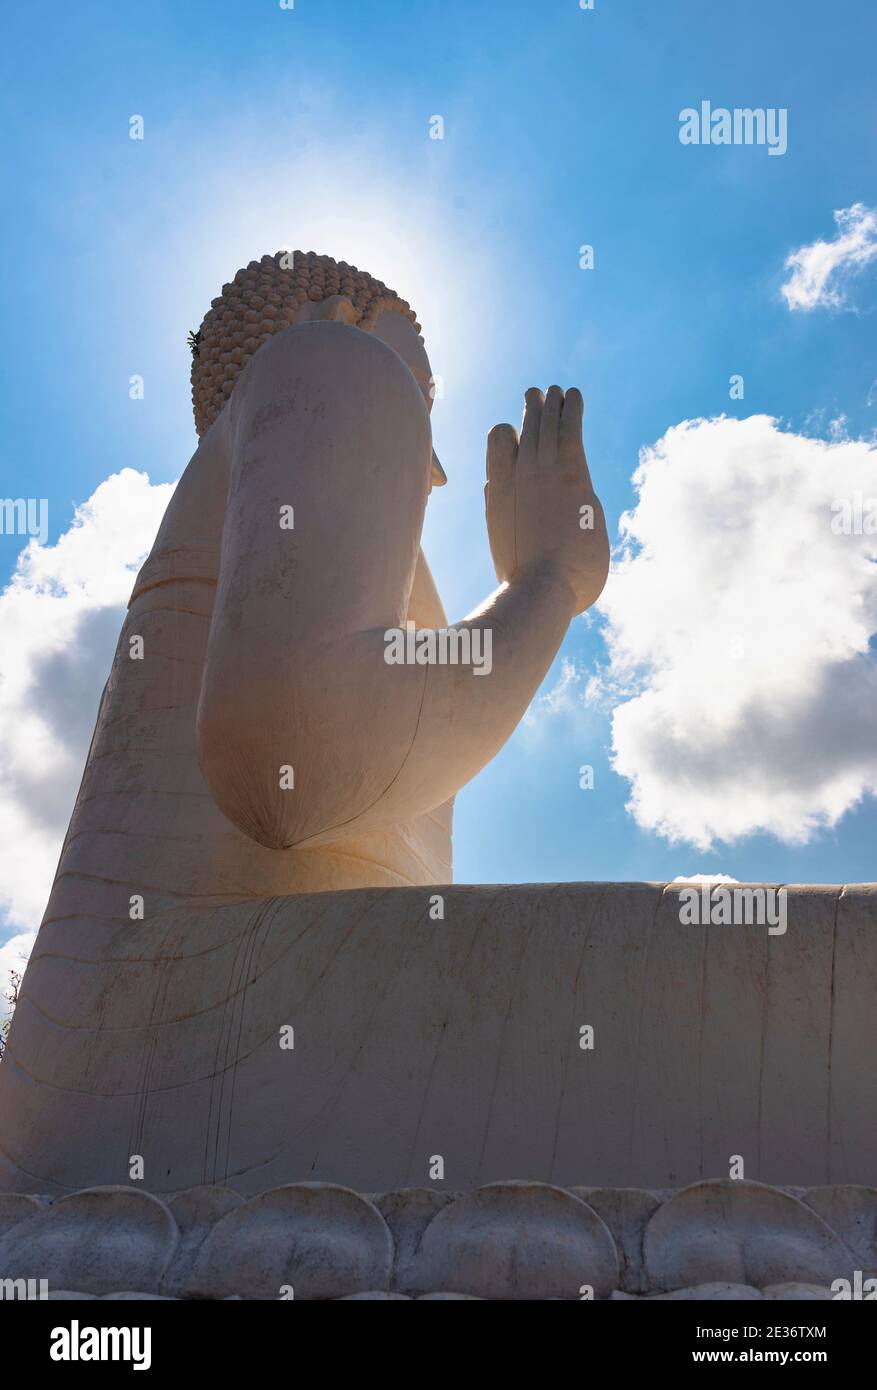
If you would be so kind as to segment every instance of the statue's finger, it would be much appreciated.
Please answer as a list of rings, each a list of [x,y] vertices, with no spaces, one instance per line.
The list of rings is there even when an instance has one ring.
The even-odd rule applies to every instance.
[[[488,436],[487,445],[487,473],[488,483],[496,480],[498,487],[504,481],[505,475],[513,472],[518,446],[518,434],[511,424],[500,424],[493,427]]]
[[[557,462],[559,431],[563,393],[559,386],[552,385],[546,394],[541,414],[538,453],[538,462],[540,469],[553,469]]]
[[[571,388],[566,391],[563,402],[559,434],[560,446],[564,453],[568,455],[582,448],[582,431],[584,404],[581,392],[576,388]]]
[[[519,451],[535,458],[537,453],[542,409],[544,402],[544,396],[540,388],[530,387],[525,394],[525,407],[521,431]]]
[[[514,568],[515,501],[515,468],[518,449],[518,436],[512,425],[504,424],[494,427],[488,437],[487,460],[487,482],[485,490],[486,513],[490,542],[498,577],[502,579]]]
[[[565,394],[561,414],[559,433],[559,451],[563,462],[576,462],[584,469],[585,479],[588,490],[593,490],[585,456],[582,436],[584,405],[582,394],[577,388],[569,388]]]

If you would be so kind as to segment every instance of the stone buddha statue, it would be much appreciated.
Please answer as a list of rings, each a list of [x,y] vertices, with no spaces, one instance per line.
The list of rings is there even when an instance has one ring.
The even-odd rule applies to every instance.
[[[499,588],[452,629],[461,652],[474,634],[491,661],[388,660],[388,633],[447,632],[448,622],[419,542],[430,490],[446,481],[431,442],[432,371],[413,311],[383,284],[346,263],[297,251],[255,260],[224,286],[195,337],[192,378],[198,446],[180,481],[132,593],[44,921],[26,976],[0,1080],[0,1186],[42,1190],[126,1178],[127,1156],[149,1147],[143,1129],[155,1028],[167,1017],[183,1019],[191,1042],[194,1016],[217,1005],[208,985],[200,1002],[194,961],[185,988],[172,965],[233,938],[236,908],[327,891],[450,883],[452,798],[497,752],[515,728],[559,648],[571,619],[595,602],[607,578],[608,546],[602,510],[593,491],[582,445],[582,398],[577,390],[528,390],[520,435],[508,424],[492,429],[487,446],[486,517]],[[133,1054],[119,1044],[118,1029],[146,1028]],[[225,982],[227,1000],[248,981],[249,960]],[[193,1050],[204,1077],[223,1069],[223,1058],[200,1056]],[[157,1186],[193,1181],[173,1163]]]

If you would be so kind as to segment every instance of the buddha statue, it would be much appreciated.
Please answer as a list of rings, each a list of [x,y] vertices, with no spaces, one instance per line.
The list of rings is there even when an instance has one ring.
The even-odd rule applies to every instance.
[[[459,638],[476,635],[491,661],[388,660],[388,633],[449,629],[420,541],[427,498],[446,479],[431,442],[432,371],[413,311],[380,281],[330,257],[298,253],[262,257],[226,283],[193,339],[192,387],[198,442],[134,586],[43,923],[23,985],[0,1078],[0,1187],[51,1192],[98,1181],[127,1181],[127,1158],[148,1149],[147,1099],[220,1073],[228,1061],[197,1035],[199,1015],[232,1002],[257,970],[257,957],[237,957],[224,986],[199,975],[195,956],[233,947],[242,903],[251,919],[280,900],[351,889],[450,884],[452,798],[508,740],[555,657],[572,618],[594,604],[607,578],[608,544],[602,511],[591,484],[582,443],[583,400],[578,390],[527,390],[522,429],[500,424],[488,436],[485,517],[499,587],[452,630]],[[202,1164],[200,1158],[147,1173],[147,1185],[169,1188],[228,1175],[235,1162]],[[186,1022],[160,1079],[153,1072],[164,1021]],[[192,1151],[204,1149],[202,1121],[193,1113]],[[158,1126],[181,1123],[160,1098]],[[314,898],[307,930],[321,931]],[[179,1051],[189,1048],[189,1071],[180,1071]]]

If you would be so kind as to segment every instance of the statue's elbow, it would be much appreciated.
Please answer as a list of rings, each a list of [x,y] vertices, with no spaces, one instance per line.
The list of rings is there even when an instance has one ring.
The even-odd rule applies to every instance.
[[[254,725],[244,726],[202,702],[197,718],[197,749],[200,768],[213,802],[231,823],[252,841],[270,849],[287,850],[311,839],[323,829],[324,816],[318,799],[302,794],[301,771],[297,774],[295,757],[283,745],[286,739],[272,736],[271,730]]]

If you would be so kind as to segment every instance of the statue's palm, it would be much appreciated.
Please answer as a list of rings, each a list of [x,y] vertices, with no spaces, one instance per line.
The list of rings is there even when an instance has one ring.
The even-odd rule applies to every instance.
[[[537,387],[528,389],[520,440],[512,425],[498,425],[489,433],[487,454],[486,515],[491,550],[498,579],[508,583],[542,565],[555,567],[562,573],[576,597],[576,613],[591,606],[602,590],[608,574],[609,550],[603,511],[591,482],[582,441],[583,400],[580,391],[551,386],[545,396]]]

